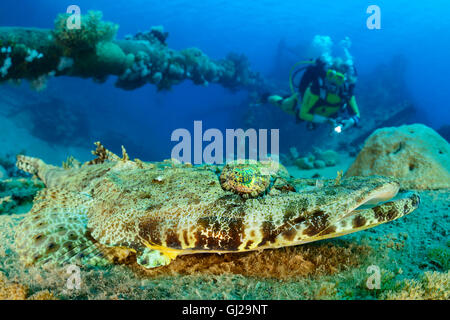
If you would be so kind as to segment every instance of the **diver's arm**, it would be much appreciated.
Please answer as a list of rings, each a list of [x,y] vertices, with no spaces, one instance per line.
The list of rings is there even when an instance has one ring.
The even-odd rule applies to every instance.
[[[358,107],[356,101],[355,96],[352,96],[350,100],[349,101],[349,105],[351,110],[354,115],[350,118],[342,121],[343,125],[343,128],[341,129],[345,130],[351,127],[355,126],[359,123],[360,115]]]
[[[294,93],[294,94],[287,98],[282,101],[281,108],[282,110],[289,114],[295,114],[295,109],[298,102],[298,93]]]
[[[295,107],[298,102],[298,93],[296,93],[286,98],[276,95],[271,96],[268,98],[268,102],[280,108],[285,112],[291,114],[295,114]]]
[[[319,99],[319,96],[312,93],[309,87],[308,87],[305,92],[303,98],[299,114],[300,119],[306,121],[318,123],[322,123],[326,121],[327,118],[310,113],[310,111],[315,104]]]
[[[350,99],[349,101],[349,105],[351,109],[354,114],[355,118],[356,116],[358,121],[359,121],[360,115],[359,109],[357,104],[356,101],[354,94]]]

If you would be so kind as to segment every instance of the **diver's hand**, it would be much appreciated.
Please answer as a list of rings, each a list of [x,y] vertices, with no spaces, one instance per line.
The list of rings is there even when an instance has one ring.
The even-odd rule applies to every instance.
[[[330,122],[330,119],[332,122],[332,119],[327,117],[322,116],[315,114],[313,116],[312,122],[314,123],[318,123],[320,124]]]
[[[332,128],[334,128],[340,124],[338,120],[333,118],[328,118],[327,123],[329,123]]]
[[[356,122],[355,121],[353,118],[348,118],[350,119],[346,119],[342,121],[342,130],[344,131],[354,126]]]

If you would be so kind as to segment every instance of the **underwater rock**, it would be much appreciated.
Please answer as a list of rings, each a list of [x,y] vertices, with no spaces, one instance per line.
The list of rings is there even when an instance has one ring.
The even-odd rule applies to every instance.
[[[290,155],[293,159],[295,159],[299,157],[299,155],[298,151],[296,147],[292,147],[289,149]]]
[[[315,168],[319,169],[324,168],[326,167],[326,163],[324,161],[320,160],[315,160],[314,163],[314,168]]]
[[[329,150],[323,151],[319,148],[315,147],[313,149],[313,153],[308,153],[307,156],[298,158],[298,156],[294,158],[295,165],[299,168],[303,170],[307,170],[316,168],[317,169],[334,166],[340,162],[340,155],[333,150]],[[295,148],[291,148],[290,152],[292,157],[296,154],[299,154]]]
[[[450,144],[432,129],[422,124],[414,124],[395,127],[378,129],[367,139],[363,148],[357,157],[355,161],[347,171],[346,176],[362,176],[381,175],[398,178],[403,189],[429,189],[450,188]]]
[[[314,154],[316,160],[320,160],[324,162],[326,166],[335,166],[335,165],[340,163],[340,156],[336,151],[332,150],[328,150],[322,151],[322,150],[318,148],[314,148],[313,150],[313,154]]]
[[[302,157],[295,160],[295,164],[298,168],[306,170],[312,169],[314,168],[314,164],[313,161],[311,161],[309,157]]]

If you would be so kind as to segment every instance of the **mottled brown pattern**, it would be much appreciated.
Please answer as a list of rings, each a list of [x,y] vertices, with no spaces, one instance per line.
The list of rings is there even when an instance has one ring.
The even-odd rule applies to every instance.
[[[328,225],[328,214],[320,210],[316,210],[318,211],[313,212],[311,216],[306,220],[308,224],[308,226],[303,232],[304,235],[311,236],[311,237],[319,233],[325,229]]]
[[[171,229],[166,232],[166,243],[167,247],[177,249],[181,249],[182,247],[182,245],[179,239],[178,234],[173,230]]]
[[[139,225],[139,235],[144,239],[152,243],[153,244],[160,245],[162,244],[161,240],[160,231],[161,223],[151,218],[147,218],[149,219],[144,219]]]
[[[262,234],[262,239],[258,246],[261,247],[267,244],[268,243],[274,243],[275,241],[275,239],[278,234],[275,234],[274,229],[275,228],[272,222],[268,221],[264,221],[262,224],[261,232]]]
[[[282,233],[283,237],[288,241],[293,241],[297,233],[297,231],[293,227],[287,230]]]
[[[298,210],[297,207],[291,205],[287,207],[284,213],[284,214],[283,218],[284,222],[290,221],[292,219],[298,214]]]
[[[359,215],[356,215],[353,220],[352,224],[355,229],[364,226],[366,224],[367,220],[363,217]]]
[[[254,242],[255,241],[249,240],[248,240],[246,244],[245,249],[247,249],[248,250]]]
[[[191,244],[189,242],[188,232],[187,230],[183,230],[183,238],[185,245],[189,246],[187,245]]]
[[[235,194],[231,194],[233,195],[226,195],[219,198],[212,204],[212,210],[224,209],[227,213],[232,214],[237,212],[236,210],[240,211],[242,206],[245,202],[246,200],[243,198]]]
[[[306,219],[306,217],[302,215],[292,220],[293,224],[299,224],[305,221]]]
[[[320,233],[321,237],[322,236],[335,233],[336,231],[336,226],[330,226]]]
[[[377,206],[373,208],[374,213],[377,220],[381,222],[388,221],[395,219],[399,213],[397,208],[393,202],[389,202],[384,204],[382,205],[384,206]]]
[[[194,249],[201,250],[207,249],[211,250],[228,251],[236,251],[242,243],[242,237],[244,230],[242,219],[231,219],[224,225],[215,217],[204,217],[198,220],[198,228],[196,229],[195,236],[196,241]]]

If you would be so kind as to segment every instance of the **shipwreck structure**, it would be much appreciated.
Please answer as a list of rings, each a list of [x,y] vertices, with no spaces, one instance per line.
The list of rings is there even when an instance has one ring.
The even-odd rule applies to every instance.
[[[160,90],[165,90],[188,79],[198,85],[219,84],[232,90],[244,89],[257,94],[268,90],[268,84],[260,74],[251,70],[247,59],[244,55],[229,53],[225,59],[213,60],[196,48],[190,48],[178,51],[169,48],[166,42],[168,35],[161,26],[153,27],[147,32],[141,33],[118,40],[115,37],[119,25],[103,21],[101,12],[91,11],[82,16],[79,28],[71,28],[67,22],[70,14],[61,14],[56,18],[54,30],[16,27],[0,27],[0,82],[28,79],[36,89],[44,87],[48,77],[66,76],[90,78],[102,83],[110,76],[117,76],[116,87],[131,90],[153,83]]]

